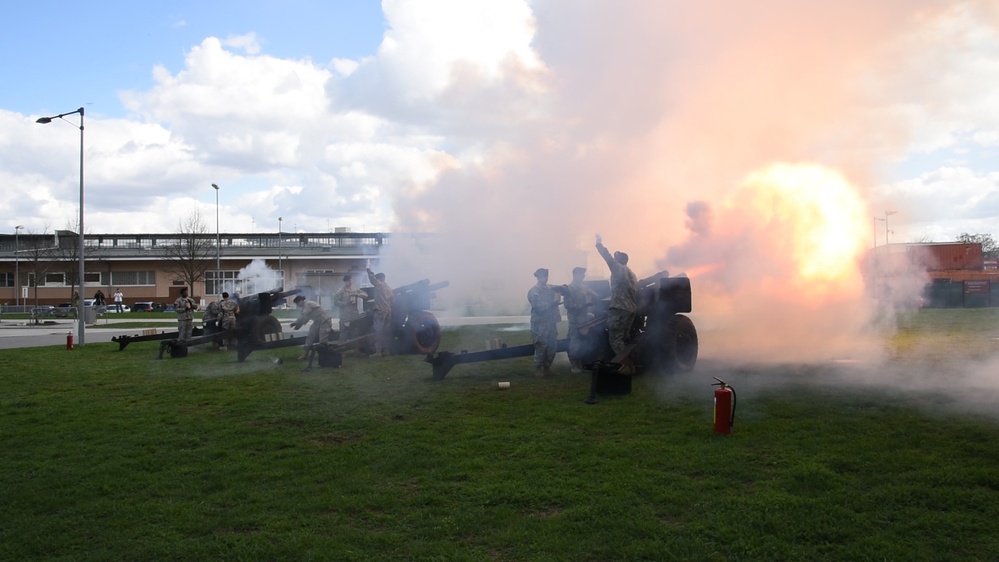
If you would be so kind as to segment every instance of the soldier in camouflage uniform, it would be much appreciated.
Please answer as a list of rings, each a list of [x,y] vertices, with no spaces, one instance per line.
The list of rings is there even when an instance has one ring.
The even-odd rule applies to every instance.
[[[596,248],[607,264],[611,273],[611,298],[608,314],[608,321],[609,343],[616,356],[621,362],[620,372],[624,374],[630,374],[634,372],[634,368],[629,358],[624,357],[629,350],[628,341],[634,321],[637,308],[637,278],[627,265],[629,256],[625,253],[618,251],[611,255],[609,251],[602,243],[601,237],[597,234],[596,241]]]
[[[315,301],[308,300],[302,295],[297,295],[293,301],[301,310],[299,318],[290,325],[293,329],[298,330],[306,324],[312,322],[304,347],[306,351],[315,343],[323,343],[327,342],[332,331],[331,319],[327,312]],[[306,354],[303,350],[303,354],[299,357],[300,361],[306,358]]]
[[[544,268],[540,268],[534,274],[538,281],[529,291],[527,298],[531,305],[531,328],[532,340],[535,346],[534,357],[535,374],[539,377],[551,375],[550,368],[553,362],[557,347],[557,324],[561,319],[558,294],[548,285],[549,271]]]
[[[572,283],[563,286],[561,293],[564,298],[564,305],[568,322],[568,335],[570,339],[570,350],[575,350],[580,341],[579,327],[589,319],[589,312],[592,305],[598,298],[595,292],[584,284],[586,268],[577,267],[572,270]],[[579,359],[571,359],[572,372],[580,372],[582,368]]]
[[[181,341],[186,341],[191,339],[193,328],[194,312],[199,308],[193,299],[188,297],[188,289],[185,287],[180,290],[180,297],[175,300],[175,310],[178,316],[178,328],[179,334],[178,339]]]
[[[376,334],[375,353],[372,355],[379,355],[386,356],[390,354],[391,327],[393,292],[391,288],[385,281],[384,273],[375,274],[369,267],[367,271],[369,280],[374,287],[374,302],[373,306],[374,316],[374,330]]]
[[[206,335],[214,334],[219,331],[218,325],[218,321],[220,314],[219,301],[213,301],[207,305],[202,317],[203,328]],[[223,342],[217,337],[213,342],[214,347],[217,348],[221,347]]]
[[[338,307],[339,311],[340,325],[340,332],[339,337],[340,341],[344,341],[350,338],[353,334],[349,327],[350,321],[359,316],[357,303],[359,298],[363,301],[367,294],[362,289],[356,289],[352,287],[352,277],[346,274],[343,278],[344,285],[334,295],[334,305]]]
[[[220,314],[220,318],[218,322],[218,327],[222,330],[233,330],[236,326],[236,316],[240,312],[238,304],[229,298],[229,292],[222,292],[223,300],[219,303]],[[224,341],[223,349],[231,343],[231,335]]]

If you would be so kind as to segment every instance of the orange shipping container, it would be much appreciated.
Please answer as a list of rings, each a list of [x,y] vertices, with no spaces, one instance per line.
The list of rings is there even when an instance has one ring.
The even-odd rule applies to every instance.
[[[982,270],[984,266],[981,243],[936,243],[934,244],[910,244],[907,249],[910,261],[913,265],[927,271],[962,270]]]

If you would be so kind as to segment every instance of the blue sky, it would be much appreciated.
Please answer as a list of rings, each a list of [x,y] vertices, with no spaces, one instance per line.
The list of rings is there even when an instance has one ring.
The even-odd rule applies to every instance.
[[[152,86],[152,67],[159,64],[174,72],[182,69],[185,53],[207,36],[226,37],[256,33],[268,54],[281,58],[310,59],[323,64],[335,57],[358,58],[372,54],[378,48],[385,25],[379,3],[370,1],[213,1],[209,2],[171,1],[130,2],[101,0],[85,3],[42,0],[38,2],[14,2],[6,6],[0,46],[7,55],[0,60],[0,72],[8,86],[0,90],[0,107],[24,113],[50,112],[59,113],[84,105],[86,111],[110,117],[122,117],[126,113],[117,95],[121,89],[143,90]]]

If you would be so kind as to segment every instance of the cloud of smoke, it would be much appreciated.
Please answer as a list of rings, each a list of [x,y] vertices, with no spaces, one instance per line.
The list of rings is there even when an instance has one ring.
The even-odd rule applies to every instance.
[[[891,104],[915,71],[904,63],[940,45],[916,39],[957,6],[972,10],[974,3],[892,1],[875,4],[853,1],[822,5],[776,0],[753,4],[712,1],[695,4],[636,2],[620,4],[546,2],[533,6],[534,46],[541,62],[528,93],[536,110],[514,127],[484,117],[464,152],[432,181],[420,183],[394,201],[398,224],[384,267],[451,277],[452,292],[495,312],[526,309],[525,295],[536,267],[550,267],[553,283],[563,282],[572,266],[590,264],[590,277],[607,276],[593,248],[593,234],[601,231],[609,248],[628,252],[639,278],[664,268],[693,278],[694,320],[707,329],[701,350],[726,355],[753,355],[785,360],[877,352],[860,348],[874,321],[874,307],[862,281],[861,255],[872,239],[868,189],[908,142],[904,122]]]
[[[263,260],[257,259],[239,271],[236,282],[224,282],[225,290],[233,294],[248,295],[281,289],[282,281],[280,273],[272,269]]]

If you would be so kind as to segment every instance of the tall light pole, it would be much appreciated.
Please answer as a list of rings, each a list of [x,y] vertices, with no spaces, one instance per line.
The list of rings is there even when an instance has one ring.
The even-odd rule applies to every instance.
[[[221,299],[221,280],[220,257],[220,241],[219,218],[219,192],[220,188],[216,183],[211,183],[216,192],[216,224],[217,244],[216,283],[216,292]]]
[[[897,214],[897,211],[885,211],[885,216],[884,220],[885,224],[885,241],[887,246],[889,242],[889,238],[888,217],[892,215]]]
[[[19,230],[25,228],[21,225],[15,225],[15,277],[14,281],[15,295],[15,305],[20,306],[19,264]]]
[[[877,250],[877,221],[886,221],[886,219],[877,217],[873,217],[874,246],[873,259],[873,277],[874,295],[875,301],[879,301],[879,289],[878,285],[879,281],[878,279],[879,267],[878,263],[879,257]],[[887,251],[887,242],[886,240],[885,251]]]
[[[281,277],[281,284],[279,288],[283,290],[284,274],[282,267],[283,241],[282,227],[281,225],[282,221],[282,217],[278,217],[279,225],[279,270]]]
[[[85,312],[83,289],[85,281],[84,234],[84,115],[84,108],[80,106],[77,110],[48,117],[42,117],[36,120],[37,123],[44,124],[50,123],[55,119],[61,119],[73,125],[73,123],[65,119],[66,116],[77,113],[80,115],[80,165],[79,198],[79,221],[78,274],[80,295],[77,306],[78,322],[78,345],[82,347],[85,343]]]

